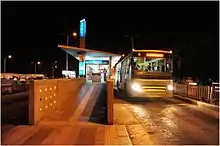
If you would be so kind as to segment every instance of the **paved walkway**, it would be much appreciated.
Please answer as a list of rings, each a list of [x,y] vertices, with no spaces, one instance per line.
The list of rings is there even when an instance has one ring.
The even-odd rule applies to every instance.
[[[46,144],[61,145],[67,144],[76,145],[80,144],[81,145],[131,145],[131,142],[126,129],[125,125],[106,125],[106,109],[105,104],[106,100],[106,91],[105,84],[95,83],[91,84],[85,84],[82,88],[77,98],[67,99],[64,103],[63,109],[57,109],[56,114],[48,116],[42,121],[36,125],[21,125],[13,127],[3,125],[4,130],[9,127],[2,135],[2,144],[17,144],[15,145],[24,144]]]
[[[47,125],[25,126],[18,126],[14,128],[4,135],[2,144],[18,145],[23,144],[31,144],[29,145],[39,144],[52,145],[50,144],[57,145],[63,145],[67,144],[76,145],[103,145],[107,144],[112,145],[122,145],[120,144],[129,145],[130,141],[125,126],[121,125],[115,125],[111,126],[99,125],[84,123],[80,123],[82,124],[72,125],[62,125],[57,126],[53,125],[54,126]]]

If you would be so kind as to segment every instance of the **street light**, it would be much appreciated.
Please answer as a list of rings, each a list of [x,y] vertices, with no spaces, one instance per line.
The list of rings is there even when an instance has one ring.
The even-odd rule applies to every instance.
[[[71,34],[60,33],[60,35],[62,35],[66,36],[66,45],[69,46],[69,38],[70,36],[77,37],[78,34],[75,32],[74,32]],[[66,70],[68,70],[68,54],[66,51]]]
[[[8,55],[7,57],[4,57],[4,73],[6,73],[6,63],[7,59],[11,59],[12,57],[12,55]]]
[[[58,61],[54,61],[52,64],[52,78],[54,78],[54,74],[55,70],[59,67],[57,65]]]
[[[35,62],[32,62],[33,65],[34,63],[34,72],[36,75],[37,69],[37,65],[40,65],[42,63],[39,61]]]
[[[66,51],[66,69],[67,71],[69,67],[68,66],[68,53]],[[70,35],[67,35],[67,47],[69,44],[69,39]],[[72,36],[77,37],[77,33],[75,31],[74,33],[73,31]]]
[[[72,34],[75,38],[77,35],[77,33],[75,32]]]

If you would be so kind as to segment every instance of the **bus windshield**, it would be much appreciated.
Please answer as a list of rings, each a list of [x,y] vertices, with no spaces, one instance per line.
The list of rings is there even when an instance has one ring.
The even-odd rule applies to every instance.
[[[172,73],[172,64],[171,57],[169,56],[161,58],[157,57],[144,57],[146,56],[136,57],[134,55],[133,61],[134,59],[133,65],[133,69],[134,71],[138,71],[155,72],[163,72]]]

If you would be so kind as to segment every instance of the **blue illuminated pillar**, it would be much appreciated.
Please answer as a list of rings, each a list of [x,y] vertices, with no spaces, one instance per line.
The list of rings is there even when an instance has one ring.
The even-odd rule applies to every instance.
[[[85,46],[86,40],[85,41],[86,38],[86,21],[87,20],[83,19],[81,20],[80,21],[80,48],[86,48],[86,44]]]

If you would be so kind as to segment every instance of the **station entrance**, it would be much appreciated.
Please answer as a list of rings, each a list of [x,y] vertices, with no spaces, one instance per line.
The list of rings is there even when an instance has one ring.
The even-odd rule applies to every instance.
[[[105,82],[107,77],[109,76],[109,65],[107,64],[108,65],[104,64],[86,64],[86,78],[87,82]]]

